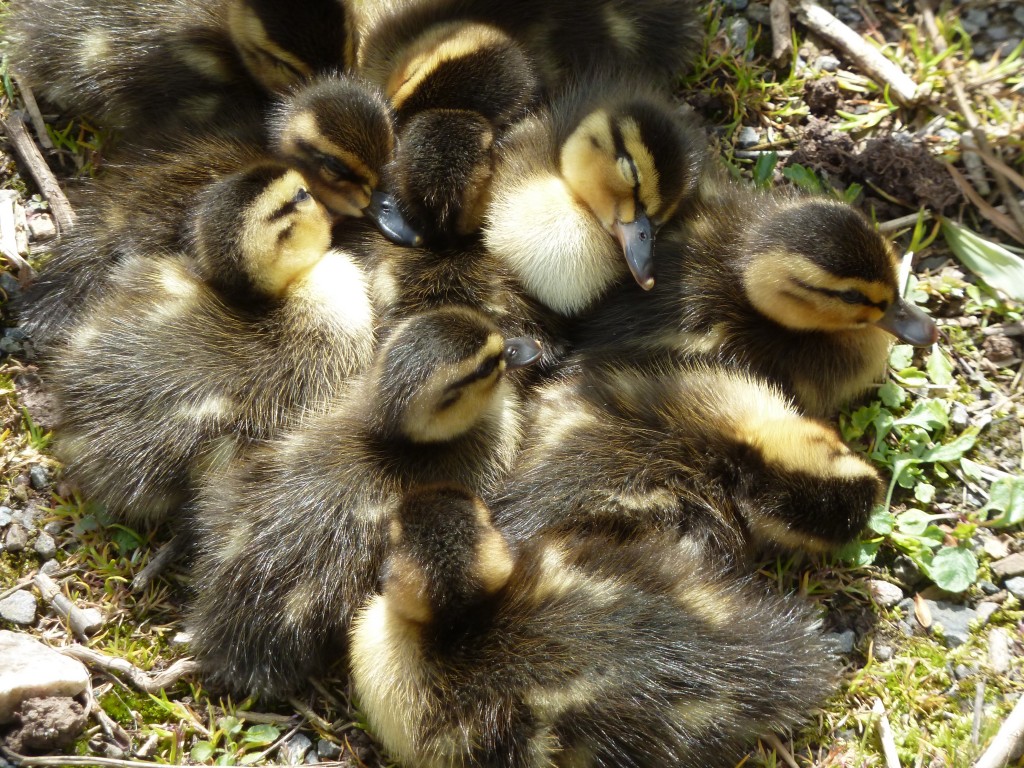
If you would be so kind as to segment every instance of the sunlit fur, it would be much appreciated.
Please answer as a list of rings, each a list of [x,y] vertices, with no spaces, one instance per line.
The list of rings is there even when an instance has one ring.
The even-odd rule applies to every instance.
[[[405,4],[401,12],[377,15],[360,41],[357,58],[360,66],[370,71],[388,68],[385,52],[408,48],[413,38],[428,28],[444,22],[489,25],[503,32],[526,50],[548,92],[554,92],[573,79],[588,80],[598,71],[629,75],[662,88],[669,88],[699,53],[703,26],[692,0],[600,0],[584,3],[555,0],[518,0],[514,2],[493,2],[489,0],[429,0]]]
[[[89,116],[105,127],[124,128],[135,140],[140,132],[215,124],[230,125],[230,111],[242,104],[264,109],[271,92],[280,91],[314,72],[347,66],[354,52],[341,0],[321,0],[288,5],[260,0],[16,0],[5,17],[5,30],[11,42],[10,63],[38,95],[71,113]]]
[[[114,270],[107,294],[87,309],[71,337],[71,342],[53,364],[52,380],[62,413],[55,448],[70,475],[90,497],[103,502],[119,519],[135,524],[179,519],[180,507],[189,501],[199,480],[225,463],[246,441],[267,438],[307,413],[324,409],[348,376],[367,367],[372,357],[375,318],[364,273],[350,254],[329,249],[330,222],[323,208],[303,191],[305,184],[299,173],[278,165],[263,165],[213,184],[197,199],[195,259],[184,253],[139,256]]]
[[[469,309],[449,308],[421,314],[398,324],[382,345],[372,368],[344,391],[328,415],[309,417],[303,426],[253,451],[202,493],[198,516],[202,526],[195,598],[189,622],[193,635],[191,645],[209,681],[235,692],[278,695],[301,686],[343,651],[346,631],[355,610],[375,589],[387,548],[389,518],[406,489],[416,484],[452,480],[483,494],[492,492],[508,470],[520,441],[519,400],[502,379],[502,364],[478,368],[503,346],[494,326]]]
[[[513,476],[495,505],[497,521],[517,540],[527,540],[541,530],[599,530],[628,538],[672,530],[719,559],[743,562],[755,551],[775,549],[822,551],[848,542],[860,532],[881,489],[874,469],[844,445],[834,428],[804,417],[776,388],[741,372],[701,362],[644,369],[612,365],[595,366],[541,390]]]
[[[397,513],[392,550],[384,573],[383,594],[369,601],[352,627],[351,664],[356,697],[370,727],[393,758],[408,768],[456,768],[499,765],[507,768],[692,766],[733,767],[759,734],[786,728],[807,717],[835,685],[835,668],[829,648],[808,611],[792,599],[769,594],[753,582],[724,575],[712,562],[679,549],[670,539],[622,544],[601,536],[540,536],[511,553],[471,493],[442,485],[409,493]]]
[[[106,290],[109,273],[119,262],[142,254],[149,258],[182,249],[189,242],[189,211],[199,190],[213,181],[254,164],[280,156],[301,169],[317,199],[337,214],[355,214],[352,201],[365,206],[370,194],[363,189],[378,182],[395,146],[389,108],[378,92],[358,80],[326,75],[295,91],[271,113],[269,135],[264,115],[243,110],[235,113],[236,123],[230,131],[164,136],[157,148],[129,150],[98,180],[83,190],[76,206],[78,223],[56,244],[54,254],[16,308],[21,323],[39,349],[48,352],[58,347],[76,318]],[[334,178],[324,164],[339,161],[353,172]],[[293,139],[300,125],[311,142],[303,145]],[[322,131],[312,138],[309,133],[318,127]]]
[[[580,322],[576,336],[581,350],[619,358],[635,357],[667,350],[686,353],[696,337],[704,336],[712,343],[702,346],[724,364],[749,370],[782,386],[810,416],[833,416],[840,406],[862,396],[881,381],[893,336],[873,324],[898,297],[897,260],[893,247],[853,208],[841,202],[784,191],[756,191],[743,185],[710,177],[706,179],[683,228],[660,239],[657,248],[657,284],[649,294],[626,284]],[[853,289],[863,296],[861,301],[844,302],[839,293]]]
[[[490,205],[485,218],[484,236],[487,246],[509,267],[532,296],[561,315],[572,316],[588,308],[617,283],[630,280],[628,265],[612,227],[615,221],[633,222],[637,215],[636,200],[642,204],[655,229],[675,215],[693,192],[704,156],[703,141],[688,120],[681,117],[675,105],[639,86],[599,79],[560,95],[548,109],[515,125],[497,144]]]

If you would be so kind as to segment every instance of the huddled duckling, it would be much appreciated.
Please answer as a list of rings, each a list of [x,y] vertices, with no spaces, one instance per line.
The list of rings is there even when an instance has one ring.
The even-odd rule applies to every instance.
[[[356,700],[371,729],[392,757],[407,768],[461,768],[469,765],[538,768],[685,766],[732,767],[760,734],[788,727],[806,718],[834,687],[836,672],[830,649],[807,610],[792,600],[767,593],[749,581],[726,575],[710,562],[662,540],[623,544],[601,536],[541,536],[513,551],[490,519],[486,506],[469,491],[452,486],[433,486],[408,492],[390,525],[390,548],[381,593],[367,603],[352,626],[350,656]]]
[[[613,70],[616,75],[629,75],[667,89],[698,55],[703,27],[693,0],[599,0],[590,3],[577,0],[518,0],[511,2],[493,2],[489,0],[417,0],[403,4],[400,10],[389,14],[378,13],[361,38],[356,58],[361,68],[372,70],[388,65],[382,60],[393,51],[407,49],[422,30],[446,22],[497,29],[524,48],[548,92],[555,92],[572,79],[589,80],[595,71]]]
[[[331,221],[327,211],[310,194],[303,176],[285,165],[265,163],[223,179],[204,190],[197,201],[194,256],[182,253],[133,259],[113,271],[111,291],[88,308],[53,367],[52,379],[61,414],[55,449],[71,476],[89,496],[103,502],[119,519],[150,525],[175,516],[193,495],[197,483],[227,461],[247,440],[268,438],[306,413],[322,410],[349,376],[364,369],[372,360],[375,315],[363,270],[349,254],[330,249]]]
[[[328,415],[310,418],[303,426],[255,450],[204,489],[197,512],[201,529],[196,595],[189,623],[192,630],[191,647],[209,678],[232,691],[276,696],[291,691],[339,655],[352,615],[375,588],[386,551],[389,517],[407,487],[450,479],[483,494],[492,491],[507,472],[520,442],[520,401],[505,372],[531,363],[540,353],[535,341],[525,338],[506,339],[484,316],[466,308],[450,307],[419,314],[397,324],[378,352],[372,369],[345,389]]]
[[[573,316],[587,309],[630,273],[646,291],[654,286],[654,246],[657,229],[680,211],[694,192],[705,152],[697,131],[664,97],[628,82],[598,79],[565,92],[543,111],[521,121],[507,132],[498,145],[483,233],[486,246],[515,274],[530,295],[560,315]]]
[[[628,539],[671,530],[696,549],[711,553],[718,560],[741,564],[759,549],[827,550],[849,542],[861,531],[880,492],[879,478],[871,466],[846,447],[833,428],[803,416],[778,389],[743,372],[701,362],[654,367],[594,366],[540,389],[529,433],[510,480],[495,504],[496,521],[514,540],[527,540],[545,530],[596,530]]]
[[[281,93],[317,72],[350,66],[354,52],[353,30],[342,0],[317,0],[291,5],[265,0],[19,0],[11,5],[4,24],[11,41],[10,57],[13,67],[40,96],[73,113],[91,116],[105,126],[128,129],[129,134],[175,125],[182,127],[229,122],[232,107],[241,103],[264,106],[270,94]]]
[[[198,191],[215,180],[256,163],[278,158],[302,171],[310,191],[338,217],[368,216],[393,239],[411,243],[419,241],[393,204],[388,207],[380,188],[395,145],[391,109],[377,90],[354,78],[328,74],[303,85],[271,111],[269,118],[252,119],[246,112],[230,135],[214,133],[168,138],[165,147],[136,149],[89,188],[75,227],[62,237],[37,280],[20,301],[16,313],[40,350],[56,349],[81,312],[104,291],[110,271],[123,260],[139,255],[155,257],[164,252],[175,252],[187,244],[190,221],[188,213]]]
[[[760,192],[737,183],[708,180],[687,216],[685,226],[659,242],[658,286],[647,295],[626,284],[580,322],[575,341],[583,356],[626,358],[666,352],[688,354],[695,350],[709,353],[725,365],[741,367],[780,385],[810,415],[826,417],[867,392],[882,379],[893,338],[917,346],[929,346],[937,340],[937,328],[929,316],[902,298],[898,281],[899,263],[894,247],[853,207],[837,201],[782,191]]]

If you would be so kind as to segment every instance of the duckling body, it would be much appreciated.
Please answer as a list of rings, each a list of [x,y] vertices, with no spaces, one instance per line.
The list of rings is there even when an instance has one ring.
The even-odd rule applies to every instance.
[[[519,397],[504,379],[505,368],[525,362],[538,352],[533,342],[503,339],[495,326],[470,309],[452,307],[424,313],[397,324],[380,350],[372,369],[345,389],[328,415],[311,418],[299,429],[261,447],[204,490],[199,509],[202,530],[196,595],[190,621],[193,633],[191,647],[209,678],[232,691],[279,695],[301,686],[309,674],[319,671],[344,647],[345,632],[353,614],[375,587],[386,550],[389,516],[407,486],[453,478],[484,494],[495,487],[508,469],[519,442]]]
[[[362,609],[352,629],[352,672],[356,695],[371,729],[393,757],[409,768],[450,768],[479,765],[525,768],[592,766],[733,766],[757,735],[789,726],[805,717],[832,689],[835,670],[829,649],[807,612],[793,601],[765,593],[750,582],[726,576],[708,562],[663,540],[623,544],[601,536],[540,536],[513,552],[492,523],[482,502],[463,489],[435,485],[408,493],[392,525],[392,544],[381,592]]]
[[[516,541],[527,541],[544,530],[597,531],[629,539],[670,531],[700,551],[734,563],[745,562],[757,549],[826,550],[847,543],[863,529],[880,488],[876,471],[844,445],[834,429],[805,417],[775,388],[747,374],[702,361],[656,367],[594,366],[540,389],[533,421],[511,479],[494,504],[497,524]]]
[[[647,290],[653,286],[653,252],[656,230],[680,211],[694,190],[705,151],[696,131],[665,99],[643,87],[624,82],[599,79],[564,92],[547,109],[516,124],[499,142],[483,231],[485,245],[511,270],[531,296],[562,316],[577,316],[631,274]]]
[[[268,438],[307,412],[321,411],[347,378],[370,363],[374,337],[374,313],[364,273],[348,253],[330,249],[330,218],[306,190],[302,176],[284,166],[263,164],[213,184],[199,198],[196,254],[177,253],[131,259],[113,272],[111,290],[86,312],[52,369],[54,388],[62,409],[55,450],[86,494],[104,502],[114,515],[133,524],[175,520],[203,477],[223,464],[249,440]]]
[[[687,355],[694,350],[708,352],[724,365],[742,367],[783,387],[810,416],[831,416],[843,405],[865,394],[883,376],[893,335],[906,343],[930,346],[938,335],[932,320],[901,298],[897,281],[898,263],[892,246],[852,207],[835,201],[778,192],[758,192],[734,183],[716,182],[700,192],[683,227],[659,242],[658,285],[647,295],[625,284],[578,324],[577,347],[583,357],[641,358],[666,353]]]
[[[11,60],[15,69],[40,96],[73,113],[91,116],[107,127],[124,128],[129,134],[163,128],[229,123],[221,117],[239,104],[265,107],[269,98],[321,70],[339,68],[351,63],[353,44],[344,6],[337,0],[319,0],[288,8],[286,24],[283,5],[263,0],[23,0],[12,5],[4,25],[11,39]]]
[[[382,180],[384,166],[391,160],[394,138],[390,109],[378,91],[357,80],[340,76],[323,76],[299,88],[272,111],[268,120],[244,109],[235,113],[239,120],[230,132],[208,132],[182,138],[169,137],[161,149],[139,148],[124,153],[119,163],[86,190],[76,226],[61,238],[35,284],[27,291],[16,310],[21,322],[41,350],[55,350],[84,308],[103,293],[109,273],[120,262],[139,256],[154,258],[189,247],[192,225],[189,211],[198,192],[213,181],[257,163],[281,159],[301,170],[313,194],[337,217],[371,216],[372,198]],[[396,226],[376,216],[383,226]]]

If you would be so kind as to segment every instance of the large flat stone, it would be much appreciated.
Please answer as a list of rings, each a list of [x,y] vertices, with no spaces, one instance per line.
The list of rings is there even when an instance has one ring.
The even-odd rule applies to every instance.
[[[1024,553],[1016,553],[991,564],[991,568],[994,576],[999,580],[1003,580],[1017,576],[1024,575]]]
[[[56,696],[73,697],[86,689],[89,679],[88,671],[80,662],[57,652],[27,634],[0,630],[0,724],[11,720],[14,712],[25,699]]]

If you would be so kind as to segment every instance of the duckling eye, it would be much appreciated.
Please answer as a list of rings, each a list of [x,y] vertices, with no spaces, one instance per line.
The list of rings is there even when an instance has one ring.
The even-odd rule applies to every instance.
[[[298,204],[303,202],[311,198],[311,195],[307,189],[301,186],[296,192],[291,202],[294,204]]]
[[[321,169],[329,175],[339,180],[358,182],[360,180],[346,164],[333,156],[325,154],[319,154],[317,160],[321,167]]]
[[[840,292],[838,296],[843,302],[850,304],[863,304],[870,303],[866,296],[858,290],[851,289]]]

